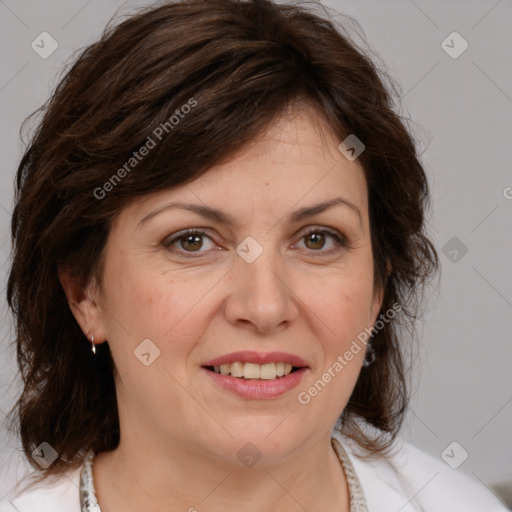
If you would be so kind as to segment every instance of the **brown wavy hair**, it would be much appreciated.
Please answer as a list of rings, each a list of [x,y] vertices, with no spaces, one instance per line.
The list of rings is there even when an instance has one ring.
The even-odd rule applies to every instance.
[[[324,9],[275,3],[271,1],[193,0],[161,3],[139,10],[117,24],[110,22],[99,40],[84,49],[71,63],[47,103],[37,111],[43,113],[19,165],[16,177],[15,205],[11,224],[13,251],[6,297],[15,317],[17,360],[25,388],[9,414],[26,456],[41,480],[81,465],[86,448],[99,452],[116,449],[120,438],[115,383],[115,367],[107,342],[98,346],[96,356],[70,310],[57,271],[65,267],[84,287],[92,276],[101,276],[101,258],[113,219],[136,198],[194,180],[217,163],[243,148],[293,103],[308,104],[321,114],[340,141],[354,133],[367,147],[359,157],[367,180],[375,282],[385,288],[381,314],[400,303],[401,311],[371,338],[377,358],[371,366],[363,367],[349,401],[339,419],[338,427],[371,456],[386,455],[402,424],[410,396],[406,356],[412,338],[400,341],[399,327],[414,327],[426,282],[438,267],[438,255],[425,230],[425,213],[430,201],[426,174],[406,118],[394,111],[393,98],[398,86]],[[147,141],[149,135],[192,99],[197,103],[135,167],[113,184],[113,176]],[[32,450],[45,440],[59,455],[49,467],[43,470],[31,457]]]

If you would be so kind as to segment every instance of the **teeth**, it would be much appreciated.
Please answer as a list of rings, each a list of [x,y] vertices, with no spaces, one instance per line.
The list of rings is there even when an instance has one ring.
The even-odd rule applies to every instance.
[[[260,365],[251,363],[245,363],[243,366],[243,374],[244,378],[249,379],[259,379],[260,377]]]
[[[231,376],[236,377],[243,377],[244,375],[244,367],[243,363],[237,362],[227,366],[231,366],[230,370]]]
[[[230,375],[234,377],[249,379],[255,379],[270,380],[287,375],[292,372],[292,364],[280,362],[274,363],[274,362],[261,365],[253,363],[234,362],[230,364],[221,364],[223,365],[213,367],[215,372],[222,375]]]
[[[270,363],[268,364],[262,365],[259,369],[260,374],[260,378],[266,380],[275,379],[277,375],[275,363]],[[257,366],[259,365],[254,365]]]

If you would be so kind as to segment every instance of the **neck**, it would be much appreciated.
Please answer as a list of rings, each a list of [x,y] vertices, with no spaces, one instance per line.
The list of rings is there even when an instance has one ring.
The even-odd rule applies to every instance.
[[[93,478],[98,502],[103,512],[132,511],[156,512],[166,509],[194,512],[203,509],[213,512],[238,512],[242,506],[248,512],[259,512],[264,509],[279,512],[302,510],[322,510],[326,512],[348,512],[350,508],[348,487],[342,467],[331,444],[330,436],[325,436],[307,448],[299,450],[284,461],[269,462],[263,459],[251,467],[244,467],[200,450],[193,446],[176,445],[165,451],[159,446],[148,444],[147,439],[141,438],[139,443],[121,443],[114,451],[97,454],[93,464]]]

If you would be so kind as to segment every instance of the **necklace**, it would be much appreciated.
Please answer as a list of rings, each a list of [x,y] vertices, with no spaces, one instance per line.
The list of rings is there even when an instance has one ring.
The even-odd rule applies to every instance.
[[[339,441],[335,438],[331,438],[331,443],[341,463],[348,483],[350,502],[350,512],[368,512],[365,496],[356,473],[350,460],[345,450]],[[80,498],[81,512],[102,512],[98,504],[96,497],[92,473],[92,465],[94,457],[94,452],[91,448],[86,454],[80,474]]]
[[[92,469],[92,465],[95,453],[91,448],[85,456],[83,465],[80,474],[80,498],[81,512],[102,512],[97,502],[93,480]]]

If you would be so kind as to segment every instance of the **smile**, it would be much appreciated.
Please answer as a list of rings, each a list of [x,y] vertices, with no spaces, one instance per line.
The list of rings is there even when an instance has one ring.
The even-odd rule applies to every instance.
[[[260,365],[256,365],[244,363],[244,377],[235,377],[229,374],[217,373],[213,367],[202,367],[201,370],[206,375],[214,382],[214,386],[219,388],[246,400],[263,400],[276,398],[298,387],[305,373],[309,371],[309,367],[304,367],[300,368],[294,367],[288,373],[281,376],[276,376],[276,370],[273,370],[275,377],[269,378],[254,377],[250,378],[245,377],[245,366],[248,365],[248,374],[256,375],[256,370],[260,371]],[[257,368],[250,369],[253,365]],[[263,367],[268,365],[261,365]]]
[[[271,380],[283,377],[298,369],[290,363],[278,362],[273,362],[261,365],[247,362],[233,362],[235,363],[225,364],[207,367],[209,370],[222,375],[230,375],[235,378]]]

